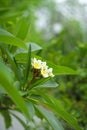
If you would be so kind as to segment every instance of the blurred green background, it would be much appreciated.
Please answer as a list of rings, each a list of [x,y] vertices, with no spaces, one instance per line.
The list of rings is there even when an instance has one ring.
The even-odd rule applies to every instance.
[[[87,35],[87,0],[0,0],[0,28],[3,28],[7,30],[17,36],[18,34],[18,37],[27,35],[23,33],[28,29],[28,34],[26,38],[26,42],[30,41],[31,42],[36,43],[41,46],[43,50],[38,52],[38,55],[42,56],[44,59],[48,59],[57,65],[61,65],[70,67],[76,70],[78,70],[78,75],[69,76],[56,76],[55,79],[57,83],[58,81],[59,87],[54,90],[48,90],[50,94],[51,93],[57,98],[61,100],[64,107],[70,113],[76,118],[77,118],[79,123],[83,128],[85,130],[87,129]],[[22,35],[20,35],[20,33],[16,31],[20,26],[24,32],[20,31]],[[70,130],[69,126],[68,125],[64,123],[66,130]],[[23,22],[24,22],[26,26],[22,27],[21,27],[22,23]],[[29,25],[29,28],[26,27]]]

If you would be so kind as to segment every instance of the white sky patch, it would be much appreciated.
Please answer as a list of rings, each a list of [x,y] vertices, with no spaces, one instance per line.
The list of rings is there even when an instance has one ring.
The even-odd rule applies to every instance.
[[[62,25],[58,23],[56,23],[53,25],[53,29],[54,33],[59,33],[62,29]]]
[[[87,0],[78,0],[79,2],[79,3],[83,4],[87,4]],[[57,3],[62,3],[66,1],[67,0],[53,0]]]
[[[56,3],[61,3],[67,1],[65,0],[55,0]]]
[[[47,10],[43,8],[43,9],[37,11],[36,13],[37,21],[36,19],[36,24],[37,30],[41,30],[45,28],[47,24],[49,14],[48,10]]]
[[[79,0],[79,3],[83,4],[87,4],[87,0]]]

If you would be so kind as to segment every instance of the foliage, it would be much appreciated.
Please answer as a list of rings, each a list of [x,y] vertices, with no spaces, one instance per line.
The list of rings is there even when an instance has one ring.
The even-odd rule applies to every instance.
[[[10,128],[12,123],[12,115],[21,123],[25,130],[34,129],[28,124],[33,121],[35,115],[43,121],[44,118],[46,122],[47,121],[43,127],[44,127],[48,121],[47,129],[60,130],[64,130],[66,127],[65,123],[66,121],[69,128],[69,124],[71,129],[81,130],[82,124],[81,127],[78,124],[77,117],[74,113],[74,117],[72,114],[72,110],[70,115],[69,113],[74,102],[70,103],[71,100],[67,97],[66,90],[67,90],[66,86],[66,82],[69,87],[68,91],[74,90],[77,94],[79,90],[75,91],[75,84],[80,85],[81,91],[84,91],[85,87],[86,86],[82,87],[83,84],[78,83],[78,81],[83,80],[86,76],[85,69],[80,68],[85,64],[85,62],[87,45],[81,43],[82,41],[81,33],[77,30],[76,34],[68,32],[70,31],[67,26],[63,29],[58,37],[54,37],[50,40],[43,40],[43,32],[37,32],[35,26],[35,10],[42,7],[47,6],[46,3],[47,3],[50,10],[52,6],[52,2],[50,5],[48,0],[43,2],[39,0],[36,2],[33,0],[27,1],[29,0],[19,2],[20,0],[13,2],[10,0],[8,2],[1,0],[0,11],[0,69],[0,112],[4,118],[4,121],[6,129]],[[45,61],[49,67],[53,69],[53,73],[56,77],[49,77],[45,78],[40,75],[40,71],[32,67],[32,59],[34,57],[40,60]],[[23,114],[25,118],[25,122],[20,116],[15,114],[15,111]],[[73,25],[73,28],[79,26],[78,22],[73,21],[70,26]],[[81,65],[79,61],[83,59],[80,56],[80,55],[84,56],[83,63]],[[57,98],[50,95],[51,89]],[[85,101],[86,96],[81,95]],[[69,34],[70,40],[68,40],[67,35]],[[78,38],[80,42],[75,43]],[[68,46],[71,39],[71,46]],[[63,45],[64,41],[68,45]],[[60,84],[60,87],[58,87],[58,80]],[[71,99],[77,98],[79,97],[71,97]],[[80,34],[77,38],[78,31]],[[77,48],[74,48],[77,44]],[[70,96],[74,96],[71,93]],[[55,91],[58,89],[57,93]],[[49,44],[45,44],[45,42]],[[73,48],[71,52],[70,50]],[[77,74],[82,73],[79,75]],[[60,94],[63,93],[64,95]],[[74,82],[74,84],[71,83]],[[77,104],[80,105],[82,104]],[[80,106],[83,107],[85,106]]]
[[[75,21],[69,21],[68,27],[67,24],[65,24],[63,29],[58,36],[59,37],[54,37],[52,42],[51,43],[51,47],[50,51],[47,47],[44,53],[43,51],[43,55],[44,57],[53,61],[57,64],[72,67],[73,69],[77,69],[78,73],[78,75],[76,76],[61,76],[56,77],[56,81],[60,84],[57,90],[53,92],[55,93],[54,94],[58,99],[62,100],[62,102],[67,110],[76,117],[83,128],[86,129],[87,127],[87,121],[86,117],[87,113],[85,110],[86,110],[87,103],[87,92],[86,88],[87,80],[87,60],[86,62],[87,56],[87,45],[86,40],[84,43],[84,35],[81,29],[81,25],[77,21],[73,20]],[[66,125],[66,129],[71,129],[67,127]],[[45,54],[45,53],[47,53],[46,57]],[[72,31],[71,33],[71,29],[72,27]],[[54,55],[51,54],[55,53],[54,54]],[[79,29],[80,27],[80,31]]]

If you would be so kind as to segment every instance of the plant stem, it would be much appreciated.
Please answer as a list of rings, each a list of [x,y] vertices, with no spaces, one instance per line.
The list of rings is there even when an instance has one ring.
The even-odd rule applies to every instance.
[[[30,82],[29,81],[27,85],[24,89],[24,90],[28,90],[30,85],[32,84],[35,79],[35,77],[34,75]]]

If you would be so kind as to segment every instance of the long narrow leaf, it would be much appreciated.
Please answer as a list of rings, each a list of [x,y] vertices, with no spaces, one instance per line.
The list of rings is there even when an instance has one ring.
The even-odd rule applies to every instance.
[[[55,81],[50,79],[50,80],[44,82],[46,83],[41,84],[37,84],[39,85],[34,88],[54,88],[58,87],[58,85]]]
[[[17,90],[13,85],[12,79],[12,75],[9,71],[9,70],[1,60],[0,61],[0,86],[2,86],[6,91],[11,98],[14,102],[20,109],[29,120],[30,118],[30,117],[26,106],[24,101],[20,95],[19,94]]]
[[[35,106],[37,110],[41,113],[43,117],[47,120],[54,130],[64,130],[63,126],[61,124],[58,120],[54,115],[53,113],[49,111],[42,107],[35,105],[37,106]]]
[[[59,101],[53,97],[52,97],[48,95],[44,94],[44,96],[42,95],[44,98],[46,102],[45,102],[48,107],[52,110],[59,116],[61,117],[67,122],[74,128],[77,130],[81,130],[81,129],[78,124],[76,119],[73,118],[73,116],[66,112],[60,102],[61,101]]]
[[[22,17],[18,22],[16,26],[16,31],[15,29],[16,35],[17,37],[23,40],[24,40],[28,32],[29,26],[29,24],[27,20],[25,19],[27,18]]]
[[[31,45],[29,45],[29,47],[27,57],[26,66],[25,70],[24,83],[26,82],[29,75],[29,73],[31,65]]]
[[[51,110],[57,115],[63,119],[70,125],[77,130],[81,130],[81,129],[78,124],[77,120],[64,109],[59,100],[58,100],[51,96],[46,94],[40,90],[35,90],[37,91],[33,90],[33,92],[31,89],[32,94],[39,95],[42,97],[43,97],[44,101],[31,99],[32,100],[34,100],[36,104],[40,104],[47,107]]]
[[[33,103],[29,100],[27,98],[26,103],[27,107],[29,112],[30,112],[30,114],[31,120],[33,118],[35,114],[34,103]]]
[[[0,18],[0,23],[6,23],[8,21],[12,20],[21,15],[22,15],[23,11],[13,12],[11,7],[10,9],[9,7],[9,11],[8,12],[6,11],[7,12],[3,14]]]
[[[38,80],[30,86],[30,89],[35,88],[40,85],[41,85],[50,79],[48,78],[50,77],[46,78],[44,80],[44,78],[40,80]]]
[[[71,68],[64,66],[56,65],[48,61],[47,60],[48,65],[53,68],[53,71],[55,75],[66,75],[64,74],[70,75],[68,74],[72,75],[70,74],[75,75],[77,74],[77,71],[72,69],[73,68]]]
[[[7,31],[2,29],[0,29],[0,42],[4,42],[3,43],[12,45],[17,46],[22,48],[26,48],[26,44],[25,46],[24,42],[17,38],[13,35]]]
[[[21,81],[21,75],[17,72],[19,72],[16,64],[12,55],[13,54],[9,54],[11,53],[7,50],[6,46],[5,46],[2,44],[0,44],[0,46],[3,52],[7,55],[9,62],[11,65],[11,66],[14,71],[16,78],[20,79],[18,80]]]

